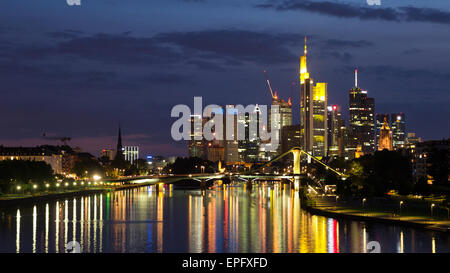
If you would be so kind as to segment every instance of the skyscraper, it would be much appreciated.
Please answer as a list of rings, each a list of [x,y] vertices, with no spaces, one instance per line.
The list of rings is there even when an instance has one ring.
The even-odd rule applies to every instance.
[[[300,105],[301,109],[300,113],[301,127],[301,131],[303,143],[302,145],[303,149],[315,156],[322,157],[326,155],[328,147],[327,146],[327,98],[327,83],[317,83],[314,87],[312,78],[310,78],[307,69],[307,53],[306,36],[305,38],[305,47],[304,54],[300,59],[300,72],[301,100]]]
[[[394,150],[404,148],[406,144],[406,121],[405,114],[403,113],[395,113],[391,114],[391,126],[393,137],[393,146]]]
[[[345,122],[342,118],[340,106],[337,105],[327,106],[328,113],[327,116],[328,123],[327,128],[328,126],[328,150],[327,152],[328,156],[339,156],[339,145],[342,141],[342,139],[340,143],[340,138],[342,138],[342,127],[346,128],[345,127]]]
[[[374,112],[374,98],[369,98],[367,94],[368,92],[358,87],[357,69],[355,69],[355,84],[354,88],[350,89],[349,100],[349,153],[350,151],[349,158],[353,158],[355,151],[360,150],[359,155],[364,154],[373,153],[375,150],[375,135]]]
[[[272,151],[268,156],[272,158],[282,153],[282,143],[281,135],[282,129],[286,126],[292,125],[292,106],[290,98],[286,101],[282,99],[278,98],[276,91],[272,99],[272,106],[279,106],[279,113],[274,116],[273,121],[278,124],[279,131],[277,136],[276,136],[278,144],[276,151]],[[272,116],[271,112],[269,112],[268,128],[271,128]]]
[[[188,151],[189,157],[197,157],[205,159],[206,158],[205,151],[205,142],[203,138],[203,126],[205,122],[201,115],[191,115],[190,118],[191,126],[191,130],[190,139],[188,145]]]
[[[245,140],[238,140],[239,161],[244,162],[254,162],[258,161],[259,147],[260,142],[259,135],[258,131],[254,132],[251,132],[250,127],[250,122],[256,122],[258,129],[260,117],[260,112],[258,107],[255,107],[256,116],[254,116],[249,113],[245,113],[245,115],[241,117],[238,117],[238,123],[243,124],[245,129]],[[254,118],[257,120],[252,120]]]

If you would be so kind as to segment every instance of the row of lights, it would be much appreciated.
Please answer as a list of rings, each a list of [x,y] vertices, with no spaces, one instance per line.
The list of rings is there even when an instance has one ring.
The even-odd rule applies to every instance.
[[[98,184],[102,185],[105,183],[103,182],[94,182],[93,181],[93,185],[98,185]],[[33,184],[32,188],[37,190],[38,186],[39,185]],[[17,190],[21,190],[22,188],[19,184],[16,188]],[[66,182],[65,181],[64,186],[68,187],[70,183]],[[61,185],[61,183],[55,183],[56,187],[60,187]],[[44,185],[46,186],[44,187],[49,188],[50,186],[50,184],[48,183]],[[73,186],[77,186],[77,183],[75,182],[73,182]],[[80,185],[84,185],[85,184],[84,182],[80,182]],[[91,185],[92,184],[91,182],[86,183],[89,185]]]

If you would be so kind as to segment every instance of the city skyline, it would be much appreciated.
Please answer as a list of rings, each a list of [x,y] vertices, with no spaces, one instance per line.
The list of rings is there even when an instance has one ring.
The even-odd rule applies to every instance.
[[[244,4],[234,1],[214,6],[206,1],[175,1],[160,3],[83,2],[82,7],[68,7],[64,1],[37,5],[32,10],[21,1],[5,3],[5,8],[1,10],[0,46],[0,79],[3,84],[5,106],[0,112],[4,118],[0,122],[3,128],[0,143],[6,146],[35,146],[41,144],[58,144],[42,139],[42,134],[71,136],[69,144],[98,155],[101,149],[115,147],[117,124],[122,123],[124,145],[139,146],[141,154],[186,155],[186,143],[177,143],[170,139],[170,108],[177,103],[190,104],[194,95],[202,95],[207,103],[234,104],[271,104],[262,70],[267,69],[270,73],[272,85],[282,99],[290,97],[290,82],[296,81],[293,103],[293,125],[298,123],[299,104],[298,61],[303,52],[303,38],[309,36],[308,69],[316,81],[328,83],[328,104],[341,105],[343,118],[348,121],[348,91],[353,85],[353,70],[356,66],[360,72],[359,85],[376,99],[375,113],[405,113],[408,119],[407,132],[414,132],[425,140],[446,138],[449,134],[450,126],[439,127],[435,124],[448,124],[448,79],[449,71],[442,57],[448,53],[446,32],[450,23],[439,18],[427,20],[425,15],[438,11],[448,14],[450,6],[443,1],[430,2],[421,19],[414,20],[399,1],[372,8],[381,13],[389,8],[410,17],[388,20],[383,17],[361,18],[354,16],[343,17],[328,11],[312,12],[304,6],[277,8],[283,1],[274,1],[270,7],[267,1],[259,1],[255,4]],[[233,16],[208,20],[208,26],[200,19],[194,19],[183,9],[211,18],[224,8]],[[105,16],[88,13],[106,8],[112,18],[126,8],[127,16],[123,16],[120,27]],[[362,11],[369,9],[362,1],[352,1],[340,8],[356,8]],[[18,21],[6,13],[10,9],[30,19]],[[60,19],[54,14],[62,14],[70,19],[61,24],[53,24]],[[170,19],[177,16],[186,25],[169,23]],[[411,8],[421,8],[421,1],[411,1]],[[334,27],[330,30],[324,26],[331,23]],[[352,22],[352,32],[345,26]],[[104,24],[94,24],[99,18]],[[156,15],[155,9],[166,16]],[[408,31],[413,24],[415,32]],[[53,11],[46,14],[46,7]],[[429,122],[431,116],[435,122]]]

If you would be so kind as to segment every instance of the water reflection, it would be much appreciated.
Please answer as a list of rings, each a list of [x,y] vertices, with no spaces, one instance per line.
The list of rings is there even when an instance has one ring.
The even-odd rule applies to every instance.
[[[90,195],[11,209],[0,209],[1,213],[6,216],[0,219],[0,252],[66,252],[66,247],[69,241],[78,241],[83,252],[273,252],[328,253],[351,252],[363,253],[368,251],[366,246],[369,241],[380,241],[382,252],[433,252],[449,252],[450,241],[449,236],[422,230],[336,219],[311,215],[302,210],[299,195],[287,185],[263,183],[248,190],[244,184],[216,185],[210,190],[202,192],[198,190],[174,190],[172,186],[159,185],[109,193]]]

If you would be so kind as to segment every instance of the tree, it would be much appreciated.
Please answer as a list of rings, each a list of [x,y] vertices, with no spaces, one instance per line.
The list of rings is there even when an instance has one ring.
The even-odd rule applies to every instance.
[[[0,192],[7,192],[11,190],[13,186],[20,184],[24,185],[29,184],[35,184],[42,185],[47,182],[52,182],[56,179],[54,177],[53,171],[50,165],[45,162],[41,161],[9,160],[4,161],[0,161]]]
[[[100,175],[98,176],[104,177],[105,175],[105,170],[103,166],[101,166],[99,162],[93,158],[89,158],[85,157],[84,158],[80,158],[75,162],[73,170],[79,178],[80,177],[91,177],[95,175]]]

